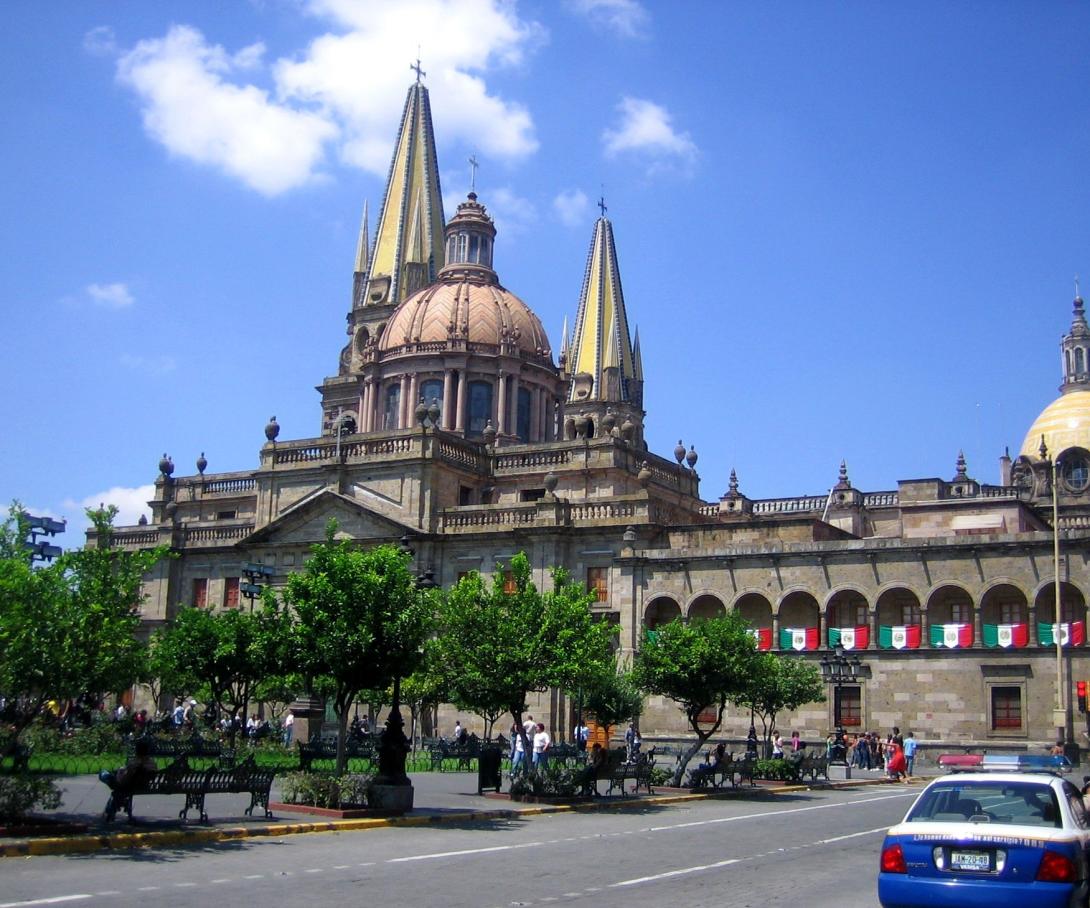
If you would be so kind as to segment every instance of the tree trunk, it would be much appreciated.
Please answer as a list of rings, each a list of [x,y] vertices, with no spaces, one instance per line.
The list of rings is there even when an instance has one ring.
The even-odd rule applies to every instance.
[[[348,708],[346,704],[342,706],[338,700],[335,704],[335,709],[338,720],[338,730],[336,764],[335,774],[340,776],[346,772],[347,757],[346,751],[347,743]]]
[[[682,756],[678,763],[671,781],[671,787],[681,787],[682,779],[686,768],[692,757],[698,753],[709,739],[717,730],[718,730],[718,726],[705,734],[696,729],[697,735],[697,740]]]

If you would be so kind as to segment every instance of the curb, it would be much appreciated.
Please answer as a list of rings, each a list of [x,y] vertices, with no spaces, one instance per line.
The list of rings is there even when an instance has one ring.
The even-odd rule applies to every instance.
[[[549,814],[592,812],[603,809],[628,809],[726,798],[733,795],[733,791],[713,792],[656,795],[649,798],[594,802],[571,805],[537,805],[528,807],[469,811],[435,815],[280,823],[263,826],[232,826],[139,833],[117,833],[23,840],[0,844],[0,857],[24,857],[89,853],[107,850],[199,845],[253,838],[270,838],[291,835],[358,831],[399,826],[406,827],[436,825],[453,822],[474,822],[538,816]],[[886,784],[882,779],[861,779],[821,785],[792,785],[763,790],[762,794],[783,794],[822,788],[848,788]]]

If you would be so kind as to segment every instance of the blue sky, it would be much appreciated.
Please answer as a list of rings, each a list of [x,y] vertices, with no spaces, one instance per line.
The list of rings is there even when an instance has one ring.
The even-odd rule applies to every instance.
[[[641,330],[649,444],[667,457],[679,438],[697,448],[704,499],[723,495],[732,466],[750,497],[824,493],[844,458],[857,488],[892,489],[900,478],[952,475],[961,448],[976,479],[995,483],[1004,446],[1014,450],[1060,383],[1058,340],[1069,326],[1075,274],[1089,275],[1090,4],[1055,2],[874,3],[405,0],[395,3],[306,0],[165,3],[11,1],[0,38],[2,145],[0,296],[6,364],[0,416],[0,496],[82,526],[82,507],[111,500],[134,522],[165,451],[185,475],[203,450],[213,471],[254,469],[266,419],[275,413],[287,439],[315,436],[320,423],[318,383],[337,369],[363,200],[376,212],[417,47],[431,94],[447,215],[468,189],[470,154],[481,162],[476,189],[497,220],[496,266],[503,284],[536,309],[558,350],[563,318],[573,319],[599,194],[604,194],[616,236],[630,322]]]

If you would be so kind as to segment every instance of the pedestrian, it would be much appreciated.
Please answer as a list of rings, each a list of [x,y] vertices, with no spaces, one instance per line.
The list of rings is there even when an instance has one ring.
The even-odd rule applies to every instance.
[[[590,732],[589,727],[580,719],[577,723],[574,732],[574,736],[578,751],[583,754],[586,750]]]
[[[522,724],[528,739],[532,738],[536,731],[536,726],[537,724],[532,715],[528,715]]]
[[[522,731],[517,724],[512,724],[512,740],[511,773],[512,777],[525,768],[525,746]]]
[[[900,781],[906,777],[906,760],[900,747],[895,743],[891,741],[887,747],[886,769],[889,777],[893,781]]]
[[[456,720],[452,738],[455,744],[460,744],[464,731],[461,725],[460,720]]]
[[[181,698],[175,698],[174,707],[172,713],[172,724],[175,729],[179,729],[183,726],[185,719],[185,708]]]
[[[292,742],[294,721],[294,714],[289,710],[282,725],[282,741],[284,747],[290,747]]]
[[[597,780],[599,773],[606,767],[608,760],[607,752],[600,743],[595,742],[592,748],[586,765],[580,774],[581,792],[584,796],[598,797]]]
[[[551,739],[543,723],[537,723],[536,730],[533,741],[533,745],[532,764],[535,770],[544,768],[547,763],[548,757],[548,751],[551,745]]]
[[[906,764],[906,777],[912,777],[914,770],[914,763],[917,747],[917,742],[912,731],[909,731],[904,743],[904,753]]]
[[[801,747],[800,733],[796,730],[792,731],[790,746],[791,744],[791,752],[797,752]]]
[[[893,726],[889,740],[897,744],[900,749],[903,749],[904,743],[903,737],[898,726]]]
[[[759,753],[758,748],[758,739],[755,726],[751,724],[747,737],[747,747],[746,754],[747,758],[757,759]]]
[[[633,762],[639,753],[642,742],[638,731],[633,723],[630,723],[625,735],[625,740],[627,751],[627,758],[628,762]]]
[[[772,759],[784,759],[784,742],[780,733],[776,732],[773,739],[772,746]]]

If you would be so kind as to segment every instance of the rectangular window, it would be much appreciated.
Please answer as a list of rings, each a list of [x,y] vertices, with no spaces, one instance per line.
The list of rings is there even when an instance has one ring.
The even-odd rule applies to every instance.
[[[841,724],[845,727],[862,727],[862,707],[861,688],[857,686],[844,686],[839,689],[835,696],[837,700],[837,710]]]
[[[472,502],[472,488],[468,486],[459,486],[459,506],[469,506]]]
[[[545,491],[544,487],[539,489],[528,489],[520,490],[519,495],[519,500],[523,502],[534,502],[543,499],[545,495]]]
[[[197,608],[203,608],[207,607],[207,594],[208,582],[207,578],[193,579],[192,592],[192,605]]]
[[[532,402],[532,393],[530,389],[519,387],[516,405],[516,431],[521,441],[526,442],[530,441]]]
[[[951,604],[951,614],[950,623],[960,623],[964,624],[972,622],[972,605],[968,602],[955,602]]]
[[[992,686],[991,691],[991,726],[993,731],[1010,730],[1022,730],[1021,688],[1016,686]]]
[[[503,591],[506,594],[513,594],[517,592],[517,583],[513,572],[509,570],[504,570]]]
[[[1001,602],[998,607],[999,617],[999,623],[1006,624],[1022,623],[1025,619],[1021,604],[1016,602]]]
[[[237,511],[233,510],[227,511],[221,511],[217,512],[217,520],[226,520],[235,519],[237,516]]]
[[[588,591],[595,593],[597,602],[603,603],[608,601],[608,567],[589,567],[587,570],[587,581],[586,583]]]
[[[240,578],[236,577],[227,577],[224,583],[224,597],[223,604],[225,608],[235,608],[239,607]]]

